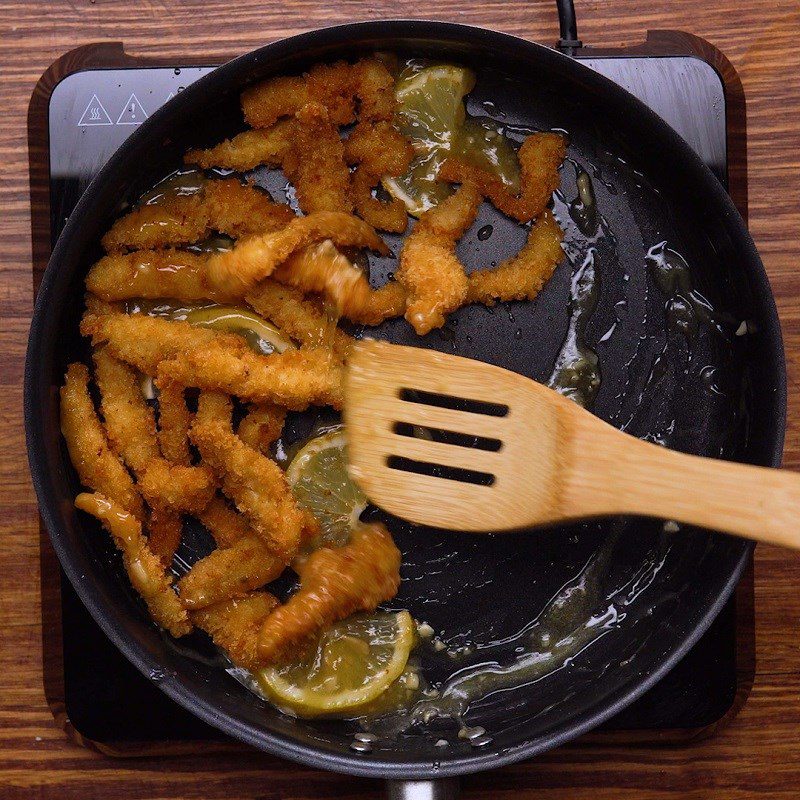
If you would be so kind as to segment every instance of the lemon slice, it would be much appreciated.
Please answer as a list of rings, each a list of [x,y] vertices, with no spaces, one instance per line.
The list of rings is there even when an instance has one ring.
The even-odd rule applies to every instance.
[[[367,498],[348,475],[345,451],[345,432],[341,427],[313,438],[300,449],[290,463],[286,473],[287,480],[299,504],[313,513],[320,523],[322,531],[320,543],[338,546],[346,543],[352,529],[357,523],[367,504]]]
[[[383,177],[383,187],[394,197],[402,201],[410,214],[418,217],[454,191],[447,183],[437,181],[439,166],[450,154],[497,174],[512,190],[517,190],[519,178],[519,164],[513,147],[500,131],[498,125],[487,119],[466,119],[463,99],[474,87],[475,77],[471,70],[453,65],[437,65],[420,68],[406,68],[395,85],[397,123],[402,133],[411,139],[416,154],[406,174],[399,177]]]
[[[305,717],[355,712],[374,701],[404,673],[415,638],[414,622],[407,610],[396,613],[375,613],[368,615],[356,615],[336,624],[322,634],[316,646],[299,663],[257,671],[256,678],[264,693],[280,708]]]
[[[235,333],[243,337],[252,350],[260,354],[269,354],[273,352],[282,352],[292,347],[292,343],[278,328],[256,313],[237,306],[216,305],[192,309],[185,314],[185,320],[191,324],[200,327],[206,327],[225,332]]]

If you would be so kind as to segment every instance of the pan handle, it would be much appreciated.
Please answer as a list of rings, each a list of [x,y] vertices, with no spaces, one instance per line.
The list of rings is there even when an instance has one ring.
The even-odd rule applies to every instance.
[[[456,778],[428,781],[386,781],[386,800],[457,800],[460,794],[460,781]]]
[[[557,44],[557,48],[563,52],[572,55],[574,50],[583,46],[581,41],[578,37],[577,28],[577,24],[573,0],[556,0],[560,30],[560,38]]]

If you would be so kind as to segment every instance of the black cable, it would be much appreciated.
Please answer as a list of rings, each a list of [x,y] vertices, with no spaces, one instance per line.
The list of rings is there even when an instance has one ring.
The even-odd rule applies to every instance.
[[[578,37],[577,30],[577,24],[573,0],[556,0],[560,29],[560,38],[557,44],[559,50],[570,53],[575,49],[583,46],[581,41]]]

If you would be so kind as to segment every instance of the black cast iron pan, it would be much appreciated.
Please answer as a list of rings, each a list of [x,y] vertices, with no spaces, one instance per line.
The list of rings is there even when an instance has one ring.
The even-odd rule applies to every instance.
[[[446,328],[419,341],[402,320],[386,324],[376,335],[488,361],[546,382],[571,329],[598,358],[601,382],[593,411],[630,432],[688,452],[777,467],[782,449],[785,407],[784,363],[779,325],[766,275],[742,220],[719,183],[677,134],[632,96],[562,53],[507,35],[465,26],[415,20],[342,25],[281,40],[235,60],[190,86],[133,133],[88,188],[57,242],[39,293],[31,329],[25,380],[25,414],[31,470],[42,514],[64,570],[95,619],[124,654],[178,703],[235,738],[275,754],[321,768],[394,780],[434,781],[509,763],[550,749],[599,724],[652,686],[695,642],[730,595],[750,551],[743,541],[697,530],[665,535],[661,520],[604,520],[540,533],[478,538],[409,529],[389,520],[404,557],[403,586],[393,607],[407,607],[453,644],[481,645],[519,632],[612,536],[614,543],[609,562],[584,610],[584,620],[615,603],[617,617],[606,633],[547,677],[472,704],[466,722],[486,728],[493,740],[480,749],[454,737],[448,719],[377,743],[369,755],[350,750],[355,723],[290,720],[253,696],[223,671],[200,639],[172,644],[154,628],[131,592],[106,538],[72,509],[77,482],[59,435],[57,396],[67,362],[86,354],[77,332],[85,272],[99,253],[99,238],[125,202],[179,165],[183,150],[231,136],[242,126],[237,96],[246,84],[272,75],[296,73],[316,62],[384,50],[470,65],[479,75],[468,109],[474,115],[492,113],[518,141],[530,128],[566,130],[571,145],[555,210],[567,230],[565,259],[535,303],[460,310]],[[526,232],[486,205],[458,249],[470,270],[505,257],[521,245]],[[583,169],[592,177],[600,218],[581,232],[575,176]],[[581,314],[569,297],[587,286],[587,264],[595,269],[594,299]],[[431,652],[423,657],[427,676],[441,680],[453,667]],[[374,259],[370,274],[375,285],[384,281],[395,263]],[[202,533],[193,531],[184,557],[191,559],[204,549]],[[300,438],[313,422],[302,416],[292,422],[293,435]],[[451,743],[446,749],[434,745],[444,734]],[[423,790],[420,782],[394,791]],[[263,178],[279,194],[282,183]],[[444,782],[424,791],[446,791]]]

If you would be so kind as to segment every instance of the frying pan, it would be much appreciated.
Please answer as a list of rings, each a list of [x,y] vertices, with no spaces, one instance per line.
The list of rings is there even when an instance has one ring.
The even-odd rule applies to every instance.
[[[567,231],[564,260],[536,302],[461,309],[444,329],[419,340],[402,320],[386,323],[375,335],[482,359],[546,382],[571,341],[597,354],[600,381],[593,412],[632,433],[688,452],[777,467],[781,457],[785,412],[785,374],[780,329],[767,278],[747,230],[723,188],[683,140],[633,96],[561,52],[488,30],[438,22],[394,21],[352,24],[314,31],[270,44],[221,67],[189,87],[149,119],[126,141],[86,190],[56,244],[39,292],[31,327],[25,378],[25,419],[31,469],[42,515],[64,570],[92,615],[126,657],[175,701],[234,738],[274,754],[323,769],[389,779],[392,796],[453,797],[455,776],[500,766],[541,753],[591,729],[640,696],[671,668],[702,634],[733,590],[751,549],[745,542],[696,529],[665,535],[663,521],[640,519],[603,520],[538,532],[485,537],[420,530],[387,520],[404,555],[402,591],[390,607],[408,608],[454,645],[471,643],[478,661],[482,647],[524,630],[563,585],[576,577],[599,549],[613,547],[576,624],[613,605],[616,619],[595,642],[564,660],[553,673],[472,704],[464,721],[484,727],[492,739],[479,748],[453,736],[452,720],[442,719],[378,741],[367,755],[351,750],[356,722],[294,720],[277,712],[227,675],[199,635],[176,644],[155,629],[130,589],[107,537],[72,509],[78,483],[59,433],[57,393],[67,362],[87,355],[77,331],[85,272],[99,254],[99,238],[122,207],[178,165],[186,147],[209,145],[242,129],[238,95],[250,83],[273,75],[297,73],[315,63],[385,50],[471,66],[479,76],[467,109],[476,116],[492,114],[518,142],[530,129],[562,129],[569,136],[569,155],[555,209]],[[458,247],[468,270],[487,265],[519,249],[526,231],[484,204],[480,218]],[[587,230],[575,181],[583,171],[592,179],[598,215]],[[422,654],[426,675],[435,682],[453,670],[444,655]],[[561,3],[563,49],[578,45],[570,3]],[[397,261],[374,259],[370,267],[373,284],[383,283]],[[183,556],[189,560],[203,552],[202,532],[191,529]],[[288,437],[301,438],[315,422],[302,415],[291,421]],[[280,195],[274,176],[256,178]],[[444,735],[449,747],[434,745]]]

